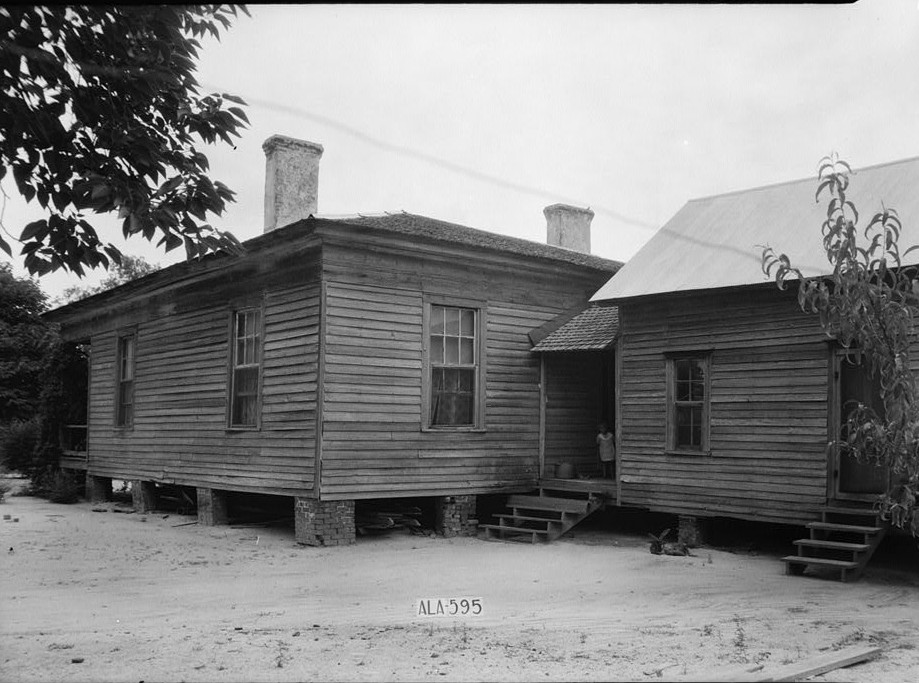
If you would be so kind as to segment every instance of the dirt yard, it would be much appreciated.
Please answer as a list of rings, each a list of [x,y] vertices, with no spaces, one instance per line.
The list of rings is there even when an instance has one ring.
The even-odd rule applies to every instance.
[[[673,680],[746,663],[782,664],[798,661],[852,644],[877,644],[885,649],[879,659],[813,679],[840,681],[914,681],[919,679],[919,576],[916,564],[894,567],[880,559],[857,584],[784,576],[776,553],[699,549],[689,558],[650,555],[642,534],[594,527],[547,546],[393,534],[360,540],[350,548],[314,549],[297,546],[290,530],[197,526],[193,518],[164,513],[118,514],[114,505],[57,505],[33,498],[12,496],[1,505],[0,542],[0,681],[192,681],[383,680],[398,681]],[[418,599],[480,598],[482,614],[464,616],[418,616]]]

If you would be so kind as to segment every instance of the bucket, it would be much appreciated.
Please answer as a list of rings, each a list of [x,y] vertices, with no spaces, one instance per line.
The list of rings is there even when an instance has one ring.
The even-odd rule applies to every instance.
[[[565,462],[566,463],[559,463],[556,468],[556,477],[560,479],[574,479],[576,475],[574,464]]]

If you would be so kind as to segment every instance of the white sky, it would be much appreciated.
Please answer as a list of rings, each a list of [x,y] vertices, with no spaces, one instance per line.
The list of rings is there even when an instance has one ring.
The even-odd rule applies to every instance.
[[[833,150],[856,167],[919,155],[919,7],[916,0],[862,0],[854,5],[749,6],[567,5],[254,6],[218,41],[205,40],[198,69],[203,89],[230,92],[246,98],[251,125],[235,148],[204,147],[214,176],[238,192],[238,201],[215,224],[244,240],[262,233],[265,139],[276,132],[321,143],[325,149],[320,168],[319,214],[344,214],[403,210],[517,237],[545,242],[544,206],[561,201],[594,208],[593,254],[626,261],[663,223],[692,198],[815,175],[818,160]],[[138,237],[124,243],[117,220],[96,218],[104,240],[166,266],[184,258],[181,249],[166,255]],[[9,199],[2,221],[14,235],[41,210],[23,205],[11,180],[3,180]],[[52,298],[79,279],[59,272],[39,280]],[[84,279],[92,284],[103,276],[99,271]]]

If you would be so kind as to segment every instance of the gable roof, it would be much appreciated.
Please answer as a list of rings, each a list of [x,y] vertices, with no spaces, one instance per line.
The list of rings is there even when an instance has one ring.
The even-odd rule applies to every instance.
[[[578,314],[556,330],[545,337],[531,349],[535,352],[560,352],[606,350],[615,342],[619,329],[618,307],[593,305]]]
[[[321,233],[323,226],[339,224],[357,226],[372,232],[390,233],[418,239],[436,241],[551,261],[613,274],[622,266],[621,262],[518,238],[510,237],[405,212],[378,215],[332,216],[313,216],[247,240],[242,244],[247,251],[241,258],[280,245],[297,242]],[[75,313],[92,309],[96,304],[154,290],[175,281],[207,270],[231,265],[238,262],[238,257],[221,253],[209,255],[200,260],[183,261],[101,293],[45,312],[46,319],[57,321]]]
[[[817,178],[796,181],[692,200],[681,209],[592,297],[591,301],[616,300],[650,295],[762,284],[770,281],[761,270],[761,246],[771,246],[779,253],[786,253],[806,277],[830,273],[830,268],[823,247],[820,227],[825,219],[829,196],[825,193],[815,202]],[[901,241],[904,247],[919,243],[919,157],[854,170],[850,177],[848,195],[860,212],[859,226],[863,229],[874,213],[885,207],[896,209],[903,226]]]

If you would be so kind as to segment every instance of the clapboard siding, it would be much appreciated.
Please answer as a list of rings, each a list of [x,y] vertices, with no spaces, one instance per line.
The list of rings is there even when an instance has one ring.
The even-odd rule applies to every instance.
[[[423,257],[385,249],[335,248],[323,246],[324,297],[321,498],[336,499],[436,495],[522,490],[533,485],[538,475],[539,427],[539,358],[532,354],[528,332],[583,301],[604,281],[604,275],[510,262],[483,265],[473,258]],[[484,430],[455,432],[423,429],[424,309],[426,294],[484,302],[485,332],[485,401]]]
[[[232,431],[226,429],[229,338],[229,322],[234,300],[199,295],[197,307],[188,299],[170,309],[170,314],[136,322],[135,417],[132,429],[114,428],[116,329],[101,330],[92,336],[89,466],[92,474],[127,479],[139,479],[232,490],[291,495],[308,495],[314,484],[316,429],[320,288],[317,276],[312,282],[284,288],[277,286],[264,292],[264,323],[261,418],[261,429]],[[258,278],[248,283],[253,294],[263,291]]]
[[[598,372],[601,365],[597,354],[587,353],[567,353],[563,354],[548,354],[545,361],[546,373],[546,397],[545,418],[546,422],[545,459],[547,476],[552,476],[554,465],[565,462],[574,464],[579,474],[595,474],[600,470],[596,438],[600,402]]]
[[[800,313],[794,297],[765,287],[724,293],[652,299],[621,305],[621,467],[622,505],[635,505],[672,513],[727,516],[757,520],[798,523],[812,520],[814,511],[826,502],[826,457],[829,348],[817,318]],[[711,351],[710,454],[689,455],[666,452],[666,353],[683,350]]]

